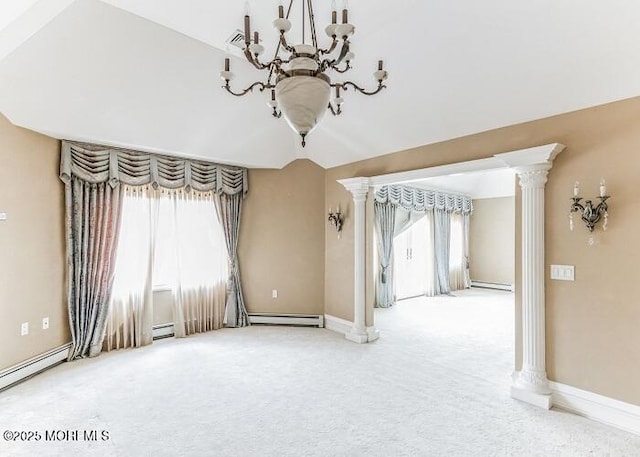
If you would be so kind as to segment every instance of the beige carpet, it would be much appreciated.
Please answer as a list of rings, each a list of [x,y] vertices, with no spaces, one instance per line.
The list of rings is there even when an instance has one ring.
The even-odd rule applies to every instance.
[[[513,294],[471,290],[452,297],[403,301],[396,308],[376,312],[382,339],[369,345],[352,344],[336,334],[319,328],[259,327],[224,330],[177,340],[164,340],[146,348],[107,354],[95,359],[63,364],[0,395],[0,422],[2,431],[79,431],[78,441],[0,442],[0,456],[487,456],[640,456],[640,437],[560,411],[546,411],[509,399],[508,388],[513,356]],[[108,441],[83,442],[83,430],[108,431]]]

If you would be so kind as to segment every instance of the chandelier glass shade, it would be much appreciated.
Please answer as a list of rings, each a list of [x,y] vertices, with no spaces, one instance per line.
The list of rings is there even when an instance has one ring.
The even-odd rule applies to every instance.
[[[272,22],[279,34],[279,39],[273,60],[265,62],[260,60],[264,50],[257,31],[251,37],[251,23],[248,7],[244,17],[244,54],[248,62],[257,69],[266,72],[266,77],[261,81],[256,81],[245,89],[238,91],[232,90],[231,85],[234,75],[230,70],[230,59],[225,57],[224,70],[219,74],[224,82],[223,88],[234,96],[244,96],[257,88],[261,92],[270,91],[271,97],[268,104],[274,117],[279,118],[284,116],[291,128],[301,136],[302,146],[306,146],[306,137],[317,125],[328,110],[335,116],[341,115],[343,102],[342,92],[352,89],[365,95],[375,95],[387,86],[384,83],[388,76],[381,59],[373,75],[378,87],[369,92],[352,81],[332,82],[329,73],[343,74],[351,70],[354,54],[350,51],[351,39],[356,29],[348,20],[348,7],[346,1],[342,10],[342,23],[338,23],[337,18],[338,14],[334,0],[332,4],[331,22],[324,30],[332,41],[326,49],[318,48],[312,0],[302,0],[302,44],[290,45],[285,35],[293,28],[289,18],[294,0],[289,0],[287,8],[282,0],[278,8],[278,18]],[[308,24],[311,44],[305,43],[305,29]]]

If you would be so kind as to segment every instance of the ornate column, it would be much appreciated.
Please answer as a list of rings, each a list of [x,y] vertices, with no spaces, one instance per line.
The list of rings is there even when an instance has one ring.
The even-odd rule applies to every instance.
[[[522,194],[522,332],[523,346],[522,369],[514,374],[513,385],[511,391],[511,396],[548,409],[551,405],[551,391],[547,380],[545,360],[545,295],[544,222],[544,189],[551,163],[517,167],[515,169],[519,178]]]
[[[346,189],[352,193],[354,204],[354,318],[353,325],[349,333],[345,335],[348,340],[358,343],[365,343],[369,341],[365,319],[365,308],[366,304],[365,299],[366,288],[365,277],[365,261],[366,241],[365,218],[365,205],[367,196],[369,189],[369,178],[352,178],[339,181]]]
[[[544,256],[545,246],[544,236],[545,226],[544,190],[548,173],[556,156],[564,149],[564,145],[556,143],[513,152],[494,155],[515,171],[519,179],[521,189],[522,217],[522,239],[521,246],[522,284],[521,288],[522,306],[522,366],[520,371],[514,372],[510,395],[516,399],[548,409],[551,407],[551,392],[546,373],[545,350],[545,260]]]

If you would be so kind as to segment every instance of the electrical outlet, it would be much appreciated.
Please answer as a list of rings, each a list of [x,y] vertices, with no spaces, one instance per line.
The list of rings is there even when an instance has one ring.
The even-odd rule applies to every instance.
[[[48,317],[44,317],[42,320],[42,329],[46,330],[47,329],[49,328],[49,319]]]
[[[272,292],[272,298],[274,299],[278,298],[278,293],[277,289],[273,289]]]
[[[27,322],[25,322],[21,324],[21,336],[23,336],[28,335],[29,331],[29,323]]]

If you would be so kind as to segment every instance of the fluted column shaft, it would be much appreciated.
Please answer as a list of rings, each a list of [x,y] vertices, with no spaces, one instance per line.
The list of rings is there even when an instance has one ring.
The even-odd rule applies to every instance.
[[[545,355],[545,265],[544,252],[545,248],[544,235],[545,224],[544,219],[544,189],[551,164],[541,164],[516,168],[522,192],[522,324],[523,352],[522,369],[517,375],[515,381],[516,386],[539,394],[549,394],[550,390],[546,374]]]
[[[359,343],[367,343],[370,339],[366,327],[366,280],[365,276],[366,266],[366,217],[365,206],[367,197],[369,190],[370,180],[367,178],[351,178],[339,181],[352,194],[354,203],[354,210],[353,214],[354,220],[354,318],[351,330],[345,335],[347,339]]]

